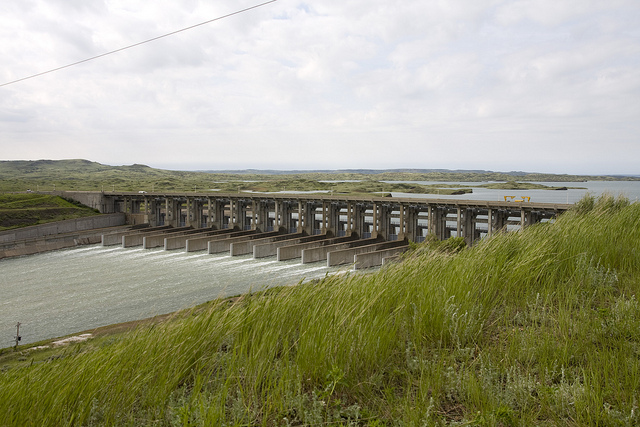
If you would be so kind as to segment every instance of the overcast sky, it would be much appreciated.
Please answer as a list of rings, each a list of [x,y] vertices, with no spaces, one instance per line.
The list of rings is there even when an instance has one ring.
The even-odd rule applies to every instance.
[[[400,0],[279,0],[270,4],[162,39],[43,76],[0,87],[0,160],[21,160],[81,158],[112,165],[140,163],[167,169],[246,169],[433,168],[590,174],[640,174],[640,1],[636,0]],[[250,7],[265,0],[3,0],[0,4],[0,84],[69,64]]]

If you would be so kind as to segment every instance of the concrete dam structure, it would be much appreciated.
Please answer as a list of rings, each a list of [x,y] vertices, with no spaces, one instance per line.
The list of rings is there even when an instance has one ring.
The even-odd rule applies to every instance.
[[[351,262],[358,266],[380,265],[385,258],[394,256],[406,250],[409,242],[422,242],[429,233],[442,240],[454,236],[463,237],[468,246],[481,238],[497,232],[522,228],[538,222],[552,220],[572,206],[567,204],[502,201],[487,201],[310,194],[206,193],[66,192],[65,196],[106,213],[124,213],[127,224],[145,227],[134,231],[106,236],[103,244],[141,245],[146,248],[160,247],[190,251],[207,250],[211,253],[229,251],[231,255],[253,254],[257,257],[277,255],[280,260],[300,257],[303,263],[327,259],[328,266]]]

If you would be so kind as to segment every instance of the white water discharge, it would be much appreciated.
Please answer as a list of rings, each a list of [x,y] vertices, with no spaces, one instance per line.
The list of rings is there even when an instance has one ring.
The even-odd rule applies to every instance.
[[[341,270],[327,267],[325,263],[301,264],[299,260],[277,262],[274,257],[254,260],[251,256],[210,255],[203,252],[194,254],[181,251],[147,250],[136,248],[87,246],[35,255],[0,260],[0,349],[15,344],[16,325],[19,321],[23,344],[83,331],[100,326],[141,319],[182,309],[220,297],[235,295],[278,285],[292,285],[304,280],[323,277]]]

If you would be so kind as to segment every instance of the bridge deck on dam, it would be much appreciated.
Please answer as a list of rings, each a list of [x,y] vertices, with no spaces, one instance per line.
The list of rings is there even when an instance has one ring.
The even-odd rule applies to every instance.
[[[482,238],[497,232],[515,230],[543,221],[552,221],[573,205],[567,204],[503,201],[491,201],[359,196],[320,194],[279,194],[196,192],[190,193],[80,192],[65,192],[66,196],[98,209],[104,213],[124,213],[129,225],[147,225],[149,230],[158,230],[160,235],[152,235],[153,231],[141,230],[120,237],[123,245],[142,245],[146,241],[147,247],[163,246],[168,249],[231,251],[235,253],[280,253],[284,256],[290,246],[314,244],[308,241],[287,245],[281,242],[304,236],[325,235],[329,238],[355,237],[385,241],[406,241],[421,242],[429,233],[440,239],[462,237],[469,246]],[[318,248],[309,247],[298,251],[311,253]],[[167,236],[159,227],[170,227]],[[281,234],[290,234],[288,239],[276,237]],[[363,255],[354,253],[354,258],[364,259]],[[106,238],[113,242],[116,236]],[[231,234],[222,230],[235,230]],[[263,240],[272,237],[273,241]]]

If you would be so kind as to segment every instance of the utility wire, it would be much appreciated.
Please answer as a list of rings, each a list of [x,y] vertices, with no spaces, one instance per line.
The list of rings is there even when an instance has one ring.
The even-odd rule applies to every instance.
[[[268,4],[276,2],[278,0],[271,0],[266,2],[256,5],[225,15],[197,24],[159,36],[121,48],[79,61],[66,65],[46,71],[5,83],[0,84],[0,87],[6,86],[57,71],[97,59],[109,55],[128,49],[135,47],[163,38],[201,26],[216,21],[249,11]]]

